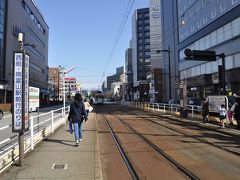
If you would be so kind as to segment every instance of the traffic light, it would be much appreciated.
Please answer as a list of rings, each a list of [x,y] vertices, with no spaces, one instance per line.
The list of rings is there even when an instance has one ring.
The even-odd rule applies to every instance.
[[[197,50],[185,49],[184,54],[185,52],[186,58],[185,56],[185,60],[195,60],[199,61],[197,60],[202,61],[216,61],[216,52],[214,51],[207,51]]]

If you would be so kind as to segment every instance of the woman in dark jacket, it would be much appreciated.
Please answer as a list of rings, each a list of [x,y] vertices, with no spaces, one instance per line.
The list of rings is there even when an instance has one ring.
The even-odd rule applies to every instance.
[[[236,105],[235,106],[234,113],[234,117],[237,122],[237,128],[240,129],[240,97],[237,97],[235,101]]]
[[[83,141],[82,140],[82,123],[85,118],[85,123],[87,120],[87,114],[85,110],[84,105],[81,94],[77,92],[74,98],[74,102],[71,104],[70,109],[69,115],[69,119],[73,125],[74,127],[74,133],[76,142],[76,146],[78,146],[79,142]]]
[[[207,98],[203,98],[202,106],[202,110],[203,122],[205,123],[209,122],[208,118],[209,112],[209,104],[207,100],[205,99]]]

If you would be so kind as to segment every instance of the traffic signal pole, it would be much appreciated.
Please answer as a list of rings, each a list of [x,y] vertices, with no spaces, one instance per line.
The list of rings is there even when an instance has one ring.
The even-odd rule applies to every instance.
[[[222,68],[219,69],[219,74],[221,77],[219,76],[219,83],[221,87],[222,94],[225,95],[226,95],[225,77],[225,55],[224,53],[220,54],[217,55],[215,51],[207,51],[197,50],[185,49],[184,54],[185,52],[185,56],[186,54],[185,60],[205,61],[209,62],[210,61],[216,61],[216,57],[218,57],[222,59]]]
[[[226,91],[225,80],[225,54],[223,53],[221,54],[215,56],[217,56],[221,58],[222,60],[222,72],[219,73],[222,73],[221,85],[222,89],[223,95],[226,95]]]

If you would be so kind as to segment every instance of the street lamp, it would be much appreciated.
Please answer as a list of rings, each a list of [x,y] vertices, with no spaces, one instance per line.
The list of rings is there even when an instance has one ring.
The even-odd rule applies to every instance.
[[[168,54],[168,65],[169,65],[168,69],[169,73],[168,72],[169,78],[169,100],[170,100],[172,96],[171,95],[171,71],[170,56],[170,52],[171,52],[169,48],[169,46],[167,50],[157,50],[156,53],[158,54],[162,52],[167,52]]]
[[[64,111],[63,109],[64,115],[65,117],[65,75],[69,73],[71,71],[77,67],[75,66],[73,67],[72,67],[68,70],[67,71],[63,70],[63,103]]]

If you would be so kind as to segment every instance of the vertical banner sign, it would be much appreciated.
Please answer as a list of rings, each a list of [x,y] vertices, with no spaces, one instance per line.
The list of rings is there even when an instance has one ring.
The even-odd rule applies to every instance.
[[[13,108],[12,129],[13,132],[21,132],[23,127],[22,118],[22,99],[23,101],[22,92],[22,88],[23,90],[22,84],[23,76],[22,78],[23,60],[23,53],[16,52],[15,54],[14,52],[14,78],[13,76],[14,83],[13,102]]]
[[[26,68],[23,70],[24,74],[24,84],[23,82],[25,89],[24,87],[23,93],[24,91],[23,105],[24,103],[24,110],[25,110],[23,114],[24,131],[30,130],[29,129],[29,55],[25,54],[24,64],[23,68]]]

